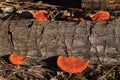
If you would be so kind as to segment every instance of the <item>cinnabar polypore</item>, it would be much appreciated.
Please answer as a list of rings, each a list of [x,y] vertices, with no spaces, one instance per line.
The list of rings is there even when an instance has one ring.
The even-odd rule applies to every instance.
[[[76,73],[84,71],[87,67],[89,63],[89,61],[86,61],[80,58],[72,57],[63,56],[59,56],[57,60],[57,64],[63,71],[71,73]]]
[[[17,52],[18,51],[13,51],[10,55],[9,59],[11,63],[15,65],[19,65],[24,61],[26,60],[26,57]]]
[[[110,16],[110,13],[106,11],[98,11],[97,13],[90,16],[91,17],[93,21],[104,21],[109,20]]]
[[[68,17],[69,20],[78,21],[83,21],[85,19],[81,17],[82,18],[76,18]]]
[[[33,17],[38,21],[47,21],[49,19],[45,16],[49,13],[45,10],[39,10],[39,11],[33,14]]]

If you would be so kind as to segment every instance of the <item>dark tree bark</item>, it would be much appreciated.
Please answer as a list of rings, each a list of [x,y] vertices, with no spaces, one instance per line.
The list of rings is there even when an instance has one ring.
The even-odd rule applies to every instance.
[[[17,21],[11,21],[11,23],[10,24],[3,27],[0,27],[1,28],[0,35],[0,55],[2,55],[9,54],[14,48],[14,50],[18,50],[22,53],[32,57],[37,56],[43,58],[61,55],[70,55],[80,57],[82,57],[89,60],[92,64],[102,62],[100,63],[109,64],[120,64],[120,24],[119,22],[120,20],[109,21],[103,22],[94,22],[90,21],[76,22],[56,21],[52,22],[37,22],[30,20],[21,20]]]
[[[10,53],[9,52],[13,49],[12,48],[10,37],[8,30],[8,25],[9,27],[8,21],[2,22],[4,21],[0,20],[0,56],[6,55]]]

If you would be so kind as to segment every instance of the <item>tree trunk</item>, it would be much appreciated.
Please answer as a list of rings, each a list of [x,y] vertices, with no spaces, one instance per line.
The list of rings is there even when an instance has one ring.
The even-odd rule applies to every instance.
[[[120,24],[119,22],[120,20],[109,21],[103,22],[94,22],[90,21],[76,22],[56,21],[52,22],[37,22],[33,20],[19,20],[17,21],[11,21],[8,25],[7,23],[4,27],[2,26],[0,33],[0,55],[3,55],[1,56],[8,54],[13,50],[18,50],[22,53],[32,57],[37,55],[38,56],[44,59],[44,58],[61,55],[67,55],[67,54],[71,56],[83,57],[84,59],[91,60],[89,61],[93,64],[99,63],[110,64],[120,64]]]

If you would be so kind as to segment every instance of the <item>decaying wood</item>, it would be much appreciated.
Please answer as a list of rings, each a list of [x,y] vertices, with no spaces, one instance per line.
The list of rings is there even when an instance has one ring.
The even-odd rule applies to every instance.
[[[92,21],[74,22],[59,21],[49,22],[37,22],[33,20],[19,20],[17,21],[11,21],[11,22],[8,27],[9,27],[9,33],[11,34],[8,34],[8,28],[2,28],[1,27],[0,39],[1,45],[0,51],[0,55],[10,54],[8,53],[11,51],[14,47],[14,49],[24,53],[27,53],[27,56],[35,57],[39,57],[43,59],[49,57],[60,55],[66,55],[66,54],[79,57],[82,57],[88,60],[90,60],[90,62],[94,64],[95,63],[114,64],[120,64],[120,39],[120,25],[119,20],[108,21],[102,22],[90,22]],[[8,39],[8,35],[10,35],[11,41],[9,40]],[[12,45],[12,41],[14,46],[10,46],[11,43]],[[8,25],[4,26],[6,27]]]

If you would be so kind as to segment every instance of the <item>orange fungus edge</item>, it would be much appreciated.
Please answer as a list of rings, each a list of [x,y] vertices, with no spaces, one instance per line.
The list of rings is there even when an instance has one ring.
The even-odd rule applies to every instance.
[[[81,17],[82,18],[76,18],[68,17],[68,20],[80,21],[83,21],[85,19]]]
[[[61,56],[59,56],[57,60],[57,64],[63,71],[72,73],[76,73],[81,72],[85,70],[89,64],[89,61],[85,61],[85,60],[73,57]]]

